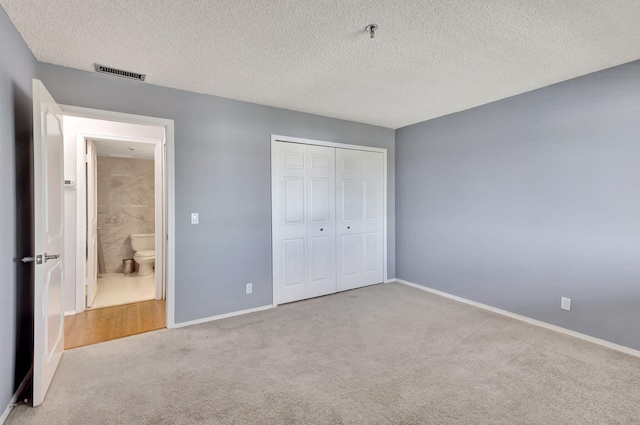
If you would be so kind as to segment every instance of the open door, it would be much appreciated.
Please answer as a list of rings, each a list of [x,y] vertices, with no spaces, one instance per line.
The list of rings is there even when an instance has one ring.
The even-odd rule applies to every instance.
[[[86,307],[91,307],[94,303],[97,292],[98,262],[98,255],[97,230],[98,226],[97,209],[97,152],[94,143],[88,139],[86,143],[87,164],[86,168],[87,176],[87,221],[87,252],[86,275]]]
[[[63,205],[63,147],[62,114],[61,110],[40,80],[33,80],[34,125],[34,190],[35,258],[27,258],[22,261],[35,261],[34,316],[34,338],[33,405],[38,406],[42,403],[61,359],[64,348],[63,265],[62,257],[64,236],[63,227],[64,220]]]

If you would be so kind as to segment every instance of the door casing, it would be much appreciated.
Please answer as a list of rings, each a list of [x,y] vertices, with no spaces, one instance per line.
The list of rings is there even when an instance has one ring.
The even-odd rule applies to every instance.
[[[80,107],[67,105],[60,105],[64,115],[70,116],[135,124],[156,126],[165,128],[165,144],[157,143],[156,152],[161,152],[164,159],[164,167],[156,167],[156,181],[159,173],[164,182],[163,186],[165,194],[163,208],[159,211],[156,207],[156,220],[160,220],[164,230],[163,234],[156,234],[156,246],[163,246],[164,256],[164,286],[166,302],[166,322],[167,328],[175,328],[175,177],[174,120]],[[84,221],[80,215],[77,224],[77,237],[78,243],[77,252],[83,252],[86,236],[86,230]],[[76,306],[84,305],[84,293],[79,294],[76,290]],[[77,180],[78,190],[82,190],[81,185],[82,172],[79,171]],[[84,155],[84,146],[78,143],[79,155]],[[78,199],[77,206],[85,208],[84,200]],[[82,266],[82,271],[75,271],[81,277],[84,273],[84,265],[77,265],[77,267]],[[100,136],[83,134],[82,137],[93,137],[100,138]]]
[[[86,171],[86,203],[87,212],[86,216],[87,224],[87,235],[86,240],[87,246],[86,273],[79,280],[85,280],[86,296],[86,308],[93,306],[97,293],[98,266],[97,243],[97,231],[98,227],[97,212],[97,154],[95,144],[90,140],[85,140],[86,150],[86,162],[87,166]],[[79,285],[76,281],[76,290]]]

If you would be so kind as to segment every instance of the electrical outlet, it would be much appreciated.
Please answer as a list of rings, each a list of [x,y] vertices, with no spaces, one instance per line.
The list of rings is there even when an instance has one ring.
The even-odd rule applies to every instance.
[[[199,224],[199,213],[191,213],[191,224]]]
[[[571,309],[571,298],[561,297],[561,309],[568,311],[572,310]]]
[[[251,294],[252,292],[252,283],[247,283],[246,286],[246,294]]]

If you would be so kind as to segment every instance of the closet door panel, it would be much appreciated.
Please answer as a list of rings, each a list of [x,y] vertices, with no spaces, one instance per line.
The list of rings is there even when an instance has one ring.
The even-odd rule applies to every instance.
[[[284,256],[284,286],[289,287],[296,285],[304,285],[305,283],[305,247],[305,241],[302,239],[287,239],[283,240]]]
[[[307,184],[306,169],[306,146],[283,143],[279,143],[274,146],[273,153],[273,165],[272,176],[275,180],[274,207],[274,214],[272,218],[272,224],[274,228],[274,274],[277,298],[275,302],[282,303],[304,298],[307,292],[306,278],[307,244],[307,235],[306,188]]]
[[[275,293],[274,302],[277,304],[295,301],[336,292],[335,185],[335,148],[311,146],[301,144],[278,142],[273,145],[272,160],[274,184],[274,279]]]
[[[342,149],[336,149],[336,156],[337,225],[338,249],[338,291],[346,290],[382,282],[383,278],[383,188],[383,155],[379,153]]]
[[[308,195],[308,212],[309,220],[307,228],[308,242],[307,272],[308,292],[307,297],[314,297],[337,292],[336,282],[335,195],[335,148],[312,146],[307,146],[307,157],[309,165],[307,169]]]
[[[310,273],[310,280],[312,285],[329,279],[332,277],[332,263],[331,254],[333,251],[331,248],[331,239],[328,237],[317,237],[311,239],[310,255],[311,259],[310,264],[311,268]]]
[[[352,289],[358,287],[361,280],[361,272],[363,268],[363,246],[361,225],[363,215],[364,185],[361,177],[364,165],[360,151],[343,149],[336,149],[336,156],[337,169],[336,174],[336,183],[337,213],[338,217],[337,224],[337,236],[340,241],[338,245],[337,283],[338,291]]]
[[[284,192],[284,223],[288,225],[297,224],[304,224],[304,214],[305,210],[304,205],[304,191],[305,181],[304,177],[284,177]]]
[[[351,234],[343,234],[341,237],[341,243],[340,250],[341,254],[339,258],[341,267],[341,276],[343,279],[348,277],[357,276],[359,269],[358,265],[359,261],[358,256],[360,241],[360,235],[356,233]]]
[[[363,234],[364,250],[363,254],[364,262],[364,267],[363,271],[366,273],[377,271],[379,268],[378,257],[378,253],[381,245],[379,236],[378,232],[372,232]]]
[[[364,200],[363,204],[364,212],[362,220],[363,244],[363,273],[362,280],[363,286],[383,282],[384,278],[384,269],[383,265],[384,257],[383,237],[384,227],[384,207],[383,176],[384,168],[383,157],[382,153],[362,152],[363,166],[362,176],[364,188]]]

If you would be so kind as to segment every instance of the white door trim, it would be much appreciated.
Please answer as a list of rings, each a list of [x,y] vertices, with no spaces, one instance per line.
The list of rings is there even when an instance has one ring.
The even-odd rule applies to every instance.
[[[59,105],[65,115],[93,119],[109,120],[126,123],[157,126],[165,128],[165,144],[166,154],[162,155],[161,144],[157,144],[156,155],[164,156],[164,186],[167,196],[162,198],[165,203],[161,209],[156,208],[156,226],[160,225],[165,227],[166,238],[156,233],[156,244],[160,238],[164,245],[165,260],[164,272],[166,296],[166,322],[167,328],[175,328],[175,153],[174,124],[174,120],[101,110],[67,105]],[[84,305],[84,293],[76,293],[76,306]],[[77,237],[78,252],[84,252],[84,239]],[[76,264],[76,272],[84,276],[84,264]],[[77,174],[77,181],[78,193],[82,190],[79,183],[84,172]],[[83,229],[78,228],[78,236],[83,235],[85,231],[83,223]],[[144,141],[136,138],[127,138],[128,141]],[[79,158],[84,158],[84,152],[78,152]],[[85,221],[80,216],[78,221]],[[78,207],[82,203],[78,201]]]
[[[323,141],[279,135],[272,135],[271,140],[272,144],[277,141],[310,145],[330,147],[357,150],[364,151],[379,152],[385,154],[385,160],[386,158],[387,148],[379,148],[360,145],[346,144],[327,141]]]
[[[384,281],[388,281],[387,246],[387,217],[388,213],[387,208],[388,193],[387,158],[387,149],[373,147],[316,140],[286,136],[271,134],[271,194],[272,206],[271,210],[272,216],[272,223],[276,208],[276,201],[274,195],[276,192],[275,180],[273,178],[273,168],[275,159],[273,154],[274,150],[274,144],[277,142],[284,142],[320,146],[374,152],[378,152],[383,154],[383,252],[383,273]],[[274,307],[277,306],[277,289],[275,272],[276,270],[276,259],[274,254],[277,248],[273,225],[272,226],[272,303]]]
[[[81,143],[85,145],[86,172],[82,176],[86,176],[85,187],[88,189],[80,192],[86,195],[85,203],[87,221],[85,226],[86,232],[86,252],[87,256],[85,264],[87,268],[84,278],[84,286],[86,294],[86,307],[92,306],[95,301],[97,293],[97,282],[99,273],[98,258],[98,248],[97,239],[98,235],[97,204],[97,153],[94,142],[88,137],[84,136]],[[81,284],[80,279],[76,279],[76,294]],[[76,251],[76,265],[80,256],[79,251]],[[76,161],[76,167],[78,167],[80,161]],[[76,190],[76,202],[79,193]],[[79,142],[78,136],[80,132],[75,133]],[[76,217],[76,226],[78,221]]]

